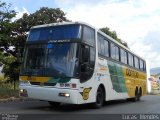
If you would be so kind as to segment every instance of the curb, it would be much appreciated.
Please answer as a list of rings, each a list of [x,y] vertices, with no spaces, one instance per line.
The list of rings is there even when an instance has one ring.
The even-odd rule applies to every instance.
[[[25,98],[21,98],[9,97],[11,98],[1,99],[0,98],[0,103],[3,102],[8,102],[21,101],[30,101],[34,99]]]

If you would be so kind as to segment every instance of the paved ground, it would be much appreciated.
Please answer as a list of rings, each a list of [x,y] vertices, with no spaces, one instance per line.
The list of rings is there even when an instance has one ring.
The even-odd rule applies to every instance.
[[[0,102],[0,113],[4,115],[5,117],[5,114],[22,115],[26,115],[26,116],[31,114],[34,115],[39,116],[39,117],[44,115],[45,116],[50,114],[51,115],[60,116],[63,118],[69,117],[74,118],[73,116],[76,115],[81,115],[88,116],[86,115],[92,116],[92,117],[96,115],[99,116],[103,114],[121,114],[119,115],[128,114],[160,114],[160,96],[158,95],[148,95],[141,98],[141,101],[137,102],[129,102],[125,100],[119,100],[106,102],[106,104],[100,109],[93,109],[89,106],[91,105],[70,105],[64,104],[56,108],[52,107],[47,103],[49,102],[43,101],[32,100],[30,101],[22,101],[4,102]]]

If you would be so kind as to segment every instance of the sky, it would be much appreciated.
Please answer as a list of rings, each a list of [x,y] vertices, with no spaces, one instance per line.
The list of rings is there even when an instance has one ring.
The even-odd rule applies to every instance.
[[[12,3],[12,8],[18,12],[16,19],[20,18],[24,13],[30,14],[35,12],[41,8],[39,7],[60,8],[66,13],[66,17],[70,20],[75,21],[80,21],[85,22],[97,28],[108,27],[112,30],[116,31],[119,38],[128,43],[130,50],[149,61],[150,68],[160,67],[160,11],[160,0],[36,0],[5,0],[6,3]]]

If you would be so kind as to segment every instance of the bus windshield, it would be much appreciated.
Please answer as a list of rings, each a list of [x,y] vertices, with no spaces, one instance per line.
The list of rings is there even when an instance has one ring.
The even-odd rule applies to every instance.
[[[41,41],[56,40],[75,39],[80,39],[81,35],[81,26],[79,25],[64,25],[60,26],[56,26],[48,27],[37,28],[31,29],[28,39],[28,41]]]
[[[77,47],[77,43],[63,43],[59,44],[55,43],[57,44],[47,44],[29,45],[26,47],[26,51],[25,54],[26,58],[25,58],[21,74],[28,75],[37,75],[48,76],[67,77],[76,77],[78,74],[78,60],[76,56]]]

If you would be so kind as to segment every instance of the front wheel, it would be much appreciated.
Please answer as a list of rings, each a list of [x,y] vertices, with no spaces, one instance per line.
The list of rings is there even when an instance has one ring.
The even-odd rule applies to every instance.
[[[93,103],[93,107],[95,108],[99,108],[103,106],[104,102],[104,93],[101,87],[99,87],[97,91],[96,100],[96,101],[97,102]]]

